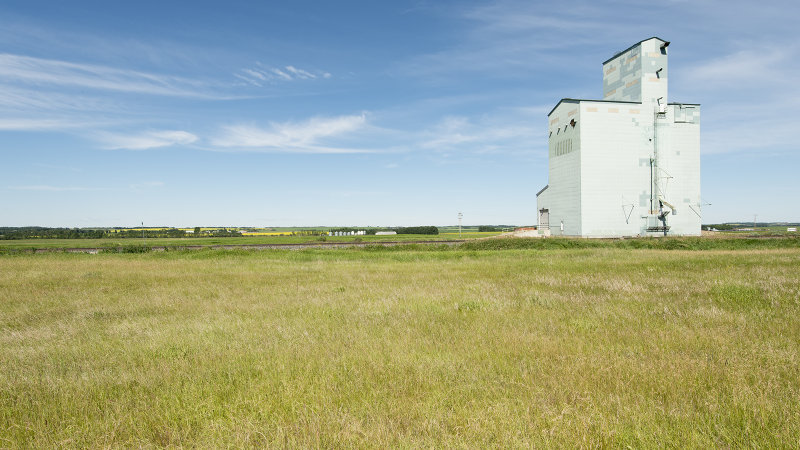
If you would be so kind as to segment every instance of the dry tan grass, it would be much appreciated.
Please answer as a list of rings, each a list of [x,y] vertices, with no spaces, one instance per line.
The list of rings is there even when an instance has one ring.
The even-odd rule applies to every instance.
[[[495,446],[757,446],[800,446],[800,301],[799,250],[683,252],[585,249],[562,251],[396,251],[208,252],[131,255],[37,255],[0,257],[0,447],[177,446],[360,446]]]

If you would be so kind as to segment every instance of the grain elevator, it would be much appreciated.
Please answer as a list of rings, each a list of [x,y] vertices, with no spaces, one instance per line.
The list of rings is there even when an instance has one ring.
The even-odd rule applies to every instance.
[[[536,194],[540,234],[591,237],[611,237],[665,235],[699,235],[701,230],[700,191],[700,104],[668,102],[668,41],[655,37],[641,41],[603,62],[603,100],[563,98],[548,115],[549,153],[548,184]]]

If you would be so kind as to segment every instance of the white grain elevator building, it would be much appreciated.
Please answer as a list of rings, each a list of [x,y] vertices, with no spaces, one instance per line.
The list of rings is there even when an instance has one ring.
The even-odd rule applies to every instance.
[[[669,42],[653,37],[642,41],[619,53],[603,63],[603,100],[562,99],[549,114],[549,184],[537,193],[538,222],[541,234],[591,237],[612,237],[662,235],[701,235],[700,198],[700,106],[694,103],[668,103],[668,76],[667,53]]]

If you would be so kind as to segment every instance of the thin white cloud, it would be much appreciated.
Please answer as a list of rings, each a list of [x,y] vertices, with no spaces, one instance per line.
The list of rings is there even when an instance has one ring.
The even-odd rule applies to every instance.
[[[604,12],[604,8],[599,6],[574,4],[567,8],[555,8],[549,11],[534,3],[501,1],[491,3],[466,10],[464,14],[465,18],[479,22],[481,26],[480,31],[484,33],[512,34],[543,30],[549,32],[571,31],[592,32],[608,31],[608,23],[596,20],[591,20]]]
[[[789,154],[797,154],[797,147],[786,143],[794,142],[795,130],[785,119],[800,107],[800,99],[788,98],[784,101],[773,101],[765,100],[759,105],[752,103],[724,103],[701,106],[701,152],[705,155],[755,151],[764,156],[768,155],[773,156]],[[747,111],[749,118],[746,126],[741,126],[742,111]]]
[[[297,77],[304,79],[313,79],[317,76],[313,74],[301,69],[298,69],[292,66],[286,66],[285,69]]]
[[[9,186],[8,188],[12,190],[27,191],[39,191],[54,192],[77,191],[82,191],[99,190],[94,188],[67,186],[38,185],[24,185],[22,186]]]
[[[628,41],[625,37],[635,30],[636,25],[631,25],[613,14],[614,10],[593,4],[572,4],[567,8],[544,8],[535,2],[499,0],[481,3],[477,6],[466,6],[448,9],[446,13],[463,22],[464,32],[459,38],[457,45],[431,53],[413,56],[409,59],[400,61],[395,69],[399,73],[422,77],[426,82],[441,83],[453,83],[449,72],[468,73],[481,73],[487,76],[506,79],[527,78],[560,66],[574,67],[574,56],[580,48],[583,52],[588,47],[601,47],[604,42],[616,45]],[[557,37],[568,33],[568,38]]]
[[[61,130],[84,127],[88,124],[84,122],[77,122],[64,119],[14,119],[0,118],[0,130],[5,131],[36,131]]]
[[[268,80],[268,77],[266,75],[259,71],[250,69],[243,69],[243,73],[244,72],[249,75],[258,79],[264,81]]]
[[[0,111],[4,110],[18,115],[22,112],[33,112],[39,116],[44,113],[65,112],[72,114],[76,112],[120,110],[123,106],[107,97],[90,97],[78,94],[70,95],[52,91],[44,91],[40,88],[25,88],[20,83],[14,84],[2,83],[0,87]]]
[[[20,191],[56,192],[96,191],[116,190],[121,188],[98,188],[75,186],[34,185],[20,185],[16,186],[8,186],[7,188],[11,190]],[[128,187],[129,190],[138,190],[158,188],[165,186],[165,183],[161,181],[146,181],[144,182],[130,184]]]
[[[796,83],[796,60],[799,52],[795,45],[784,45],[778,46],[772,45],[767,47],[743,49],[718,58],[712,59],[702,64],[688,68],[685,76],[693,82],[702,84],[712,88],[730,87],[732,85],[747,88],[749,83],[756,85],[761,89],[769,83]]]
[[[706,60],[686,68],[684,72],[673,77],[676,90],[682,93],[681,98],[691,99],[701,103],[701,152],[706,155],[757,151],[762,154],[776,155],[796,153],[796,147],[786,144],[794,141],[794,127],[787,125],[786,117],[791,117],[800,107],[800,97],[790,94],[796,91],[796,84],[800,46],[791,43],[778,45],[772,42],[756,43],[749,42],[734,51]],[[742,118],[747,118],[747,126],[741,126]]]
[[[262,87],[263,83],[252,78],[239,73],[234,73],[234,77],[248,84],[253,85],[258,87]]]
[[[270,81],[271,77],[259,71],[251,69],[243,69],[241,73],[235,73],[234,76],[239,79],[247,83],[258,87],[262,87],[264,82]]]
[[[282,123],[271,123],[266,128],[253,125],[233,125],[224,127],[219,135],[211,140],[212,145],[225,148],[233,148],[268,151],[280,151],[302,153],[349,153],[366,152],[366,150],[325,145],[323,141],[330,138],[336,138],[344,136],[361,129],[366,125],[366,116],[362,114],[329,118],[316,117],[301,123],[288,122]]]
[[[170,96],[209,97],[207,92],[208,86],[201,82],[187,78],[127,70],[104,66],[10,54],[0,54],[0,76],[5,80],[35,86],[47,85],[58,86],[69,86],[93,90],[107,90],[131,93]]]
[[[281,78],[286,79],[284,80],[290,81],[293,79],[290,75],[280,69],[274,68],[270,70],[273,72],[271,73],[273,73]]]
[[[537,128],[528,114],[512,111],[512,115],[504,114],[492,117],[480,117],[476,119],[452,116],[443,118],[437,125],[422,134],[419,146],[424,149],[429,149],[442,153],[454,152],[479,154],[484,153],[527,154],[540,143],[544,141],[544,127]]]
[[[468,130],[471,126],[467,118],[461,117],[446,117],[440,123],[431,133],[434,137],[422,143],[422,147],[435,149],[448,148],[464,143],[478,140],[480,136],[473,134],[474,130]]]
[[[132,190],[138,190],[152,188],[156,188],[165,186],[165,183],[161,181],[147,181],[143,182],[131,184],[128,187]]]
[[[199,138],[195,135],[186,131],[176,130],[162,130],[158,131],[149,131],[137,134],[97,133],[96,139],[100,141],[106,149],[115,150],[121,149],[134,150],[141,150],[180,145],[189,145],[195,143]]]
[[[234,74],[235,77],[247,83],[261,88],[266,83],[290,82],[301,80],[312,80],[320,78],[329,79],[332,75],[328,72],[314,72],[302,69],[292,65],[288,65],[283,67],[267,67],[257,62],[258,67],[250,68],[245,68]]]
[[[83,169],[76,167],[62,165],[43,163],[36,162],[31,164],[32,166],[41,168],[54,170],[58,171],[81,172],[83,171]]]

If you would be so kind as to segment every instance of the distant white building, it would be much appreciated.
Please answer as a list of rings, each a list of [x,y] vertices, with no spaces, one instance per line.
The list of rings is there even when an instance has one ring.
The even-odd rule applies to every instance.
[[[549,114],[549,184],[537,193],[538,227],[544,234],[592,237],[612,237],[658,235],[701,235],[700,197],[700,104],[668,103],[667,41],[654,37],[642,41],[619,53],[603,63],[603,79],[604,95],[602,100],[562,99]]]

